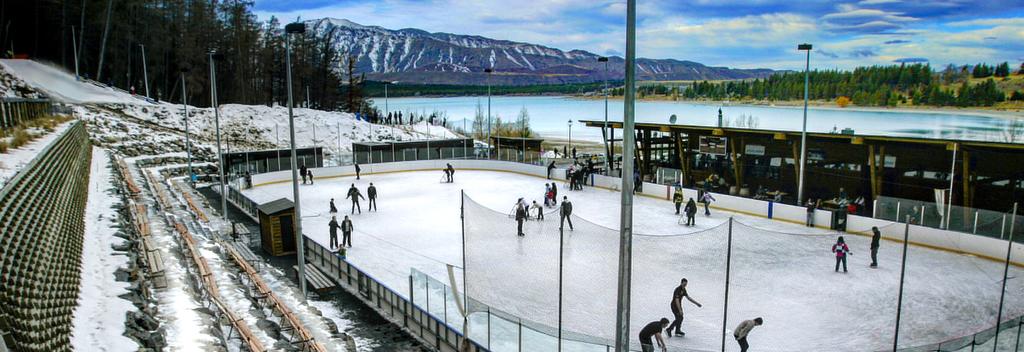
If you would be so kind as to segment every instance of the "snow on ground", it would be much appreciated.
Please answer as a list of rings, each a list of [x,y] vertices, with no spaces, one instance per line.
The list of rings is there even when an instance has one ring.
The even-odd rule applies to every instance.
[[[4,186],[6,182],[30,162],[44,149],[64,133],[66,129],[72,125],[75,121],[69,121],[57,126],[53,132],[49,132],[42,136],[18,148],[10,148],[6,153],[0,154],[0,183],[0,187]],[[27,131],[31,133],[43,134],[45,131]]]
[[[880,269],[868,269],[868,237],[845,235],[852,251],[849,274],[833,273],[834,258],[830,250],[836,235],[829,231],[714,210],[711,217],[698,216],[697,227],[681,227],[669,201],[638,196],[634,202],[635,233],[652,235],[635,237],[632,330],[661,317],[671,317],[669,298],[680,277],[688,277],[690,294],[705,306],[701,309],[684,302],[686,338],[669,338],[669,347],[705,350],[719,349],[724,290],[725,224],[730,216],[735,216],[728,331],[742,320],[762,316],[768,321],[751,335],[751,343],[764,350],[878,350],[891,345],[899,276],[900,244],[885,241],[879,253]],[[333,196],[342,216],[350,213],[350,203],[343,197],[352,182],[363,192],[371,181],[378,187],[380,212],[368,212],[364,201],[362,214],[352,215],[355,231],[348,259],[398,292],[407,292],[411,267],[447,282],[445,263],[461,266],[462,256],[459,210],[459,189],[484,207],[467,216],[469,249],[469,291],[471,296],[502,310],[553,327],[557,321],[557,217],[551,214],[545,222],[527,222],[525,239],[515,238],[515,223],[506,216],[516,198],[541,199],[546,180],[512,173],[467,170],[457,173],[455,184],[439,184],[440,172],[430,171],[367,175],[358,181],[350,177],[318,179],[315,186],[301,185],[305,234],[327,246],[328,202]],[[998,262],[914,246],[909,251],[901,340],[901,346],[923,345],[973,333],[993,326],[1002,269]],[[609,339],[613,337],[617,236],[619,193],[598,189],[570,192],[560,183],[559,196],[567,195],[574,204],[574,214],[595,224],[588,225],[577,219],[577,230],[567,235],[565,330]],[[1004,316],[1024,314],[1024,280],[1017,279],[1024,271],[1012,267]],[[290,183],[276,183],[244,192],[259,203],[292,196]],[[515,325],[492,322],[492,333],[508,338],[491,343],[494,350],[515,346]],[[472,336],[485,332],[478,314],[473,319]],[[735,343],[727,340],[727,349],[735,350]],[[448,317],[457,315],[450,304]]]
[[[85,232],[82,251],[81,282],[79,297],[79,305],[74,312],[73,331],[71,343],[76,349],[86,351],[134,351],[139,348],[136,342],[125,336],[125,319],[127,312],[136,310],[132,303],[117,296],[128,293],[130,283],[117,281],[114,274],[117,269],[127,266],[129,259],[122,253],[115,253],[112,246],[126,241],[113,235],[117,232],[116,225],[118,200],[113,194],[113,187],[107,150],[93,148],[89,187],[89,193],[85,217]]]
[[[0,64],[4,69],[39,90],[59,100],[72,103],[115,103],[148,104],[145,100],[135,97],[128,93],[84,81],[77,80],[73,74],[56,67],[30,60],[12,59],[2,59]]]

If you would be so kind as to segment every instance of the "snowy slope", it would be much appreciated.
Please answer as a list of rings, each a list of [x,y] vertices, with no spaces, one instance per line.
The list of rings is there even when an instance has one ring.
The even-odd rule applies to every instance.
[[[28,131],[30,134],[42,136],[16,149],[9,149],[6,153],[0,154],[0,188],[12,177],[31,161],[44,149],[64,133],[64,131],[74,123],[72,120],[56,127],[53,132],[47,132],[37,129],[32,129]]]
[[[149,104],[144,100],[137,98],[127,93],[107,87],[103,87],[90,83],[76,80],[74,75],[58,68],[30,60],[6,59],[0,61],[0,67],[37,89],[59,100],[72,103],[116,103]]]

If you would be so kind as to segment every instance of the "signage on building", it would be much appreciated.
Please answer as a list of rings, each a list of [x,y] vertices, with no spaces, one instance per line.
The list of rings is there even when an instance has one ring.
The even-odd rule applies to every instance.
[[[704,154],[721,155],[723,156],[727,154],[727,137],[711,136],[700,136],[699,141],[699,152]]]
[[[764,156],[765,154],[765,146],[761,145],[747,144],[745,147],[745,154],[750,155],[760,156]]]

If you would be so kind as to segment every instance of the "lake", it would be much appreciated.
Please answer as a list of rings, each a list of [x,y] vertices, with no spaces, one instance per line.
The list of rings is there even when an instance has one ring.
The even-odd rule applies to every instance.
[[[859,135],[878,135],[992,141],[1006,142],[1005,132],[1009,119],[950,112],[864,111],[813,107],[808,110],[808,132],[826,132],[851,128]],[[775,130],[800,131],[802,126],[802,107],[785,107],[707,104],[698,102],[638,101],[636,105],[636,122],[668,123],[671,115],[677,115],[677,124],[710,126],[717,126],[719,107],[728,126]],[[573,120],[572,138],[601,142],[600,128],[583,127],[577,120],[604,120],[605,104],[603,99],[598,100],[551,96],[503,96],[491,98],[491,114],[493,118],[501,117],[502,121],[514,121],[523,107],[529,112],[531,128],[543,137],[566,139],[569,132],[568,120]],[[406,117],[411,111],[418,115],[444,111],[452,127],[460,127],[464,121],[467,128],[471,128],[474,114],[478,104],[483,107],[486,116],[487,96],[478,97],[406,98],[389,98],[386,107],[391,111],[403,111]],[[623,101],[613,99],[608,102],[609,121],[622,121]],[[373,103],[383,111],[385,107],[385,100],[377,97]]]

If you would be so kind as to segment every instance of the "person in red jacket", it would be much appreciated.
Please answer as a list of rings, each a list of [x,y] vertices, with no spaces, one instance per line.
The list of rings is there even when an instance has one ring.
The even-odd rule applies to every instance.
[[[843,267],[844,273],[847,272],[847,268],[846,257],[852,254],[849,249],[842,236],[839,236],[837,242],[832,247],[832,252],[836,254],[836,259],[835,272],[838,272],[840,264],[841,262]]]

